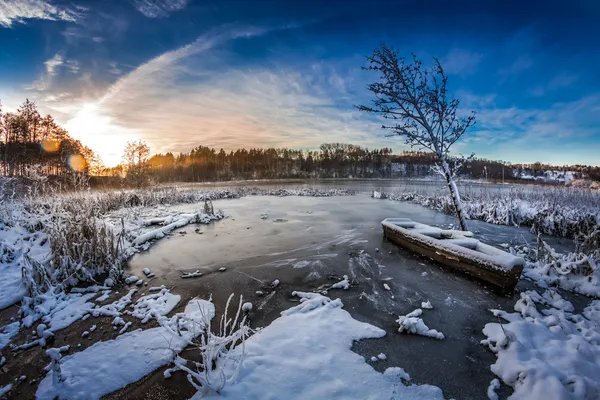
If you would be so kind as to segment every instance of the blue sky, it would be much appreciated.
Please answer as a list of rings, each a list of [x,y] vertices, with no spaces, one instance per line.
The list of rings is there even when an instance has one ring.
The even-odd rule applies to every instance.
[[[449,86],[465,111],[476,110],[478,123],[455,147],[456,152],[515,162],[544,162],[556,164],[600,164],[600,23],[600,3],[594,0],[530,2],[524,1],[344,1],[224,0],[216,1],[172,0],[3,0],[0,5],[0,99],[6,112],[15,109],[26,98],[36,101],[42,113],[50,113],[75,136],[97,151],[108,165],[116,164],[127,140],[144,139],[154,152],[187,151],[200,144],[228,150],[240,147],[283,147],[314,148],[324,142],[347,142],[372,147],[392,147],[396,152],[406,148],[400,138],[385,138],[377,118],[359,113],[352,105],[369,102],[365,85],[376,78],[360,68],[373,48],[383,41],[398,47],[403,54],[415,53],[425,61],[438,56],[449,75]]]

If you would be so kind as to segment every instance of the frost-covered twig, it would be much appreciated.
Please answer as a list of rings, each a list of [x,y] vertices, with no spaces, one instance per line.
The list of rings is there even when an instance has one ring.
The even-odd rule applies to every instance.
[[[227,383],[235,380],[243,360],[246,339],[250,333],[250,329],[246,323],[246,315],[242,316],[243,300],[241,295],[234,319],[229,318],[229,307],[234,296],[232,293],[228,299],[224,313],[220,320],[220,330],[217,334],[211,331],[210,323],[204,325],[203,329],[198,339],[194,344],[200,354],[201,361],[194,363],[195,369],[188,367],[188,362],[180,357],[175,359],[175,368],[186,372],[188,381],[198,392],[201,397],[213,392],[219,393]],[[241,347],[241,353],[235,350]]]

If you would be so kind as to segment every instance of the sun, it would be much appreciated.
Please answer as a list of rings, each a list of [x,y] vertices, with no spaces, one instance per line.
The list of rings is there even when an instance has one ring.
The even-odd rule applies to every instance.
[[[115,123],[113,119],[105,111],[101,109],[101,105],[97,103],[84,103],[74,116],[64,126],[67,131],[76,139],[81,141],[85,145],[91,148],[101,159],[104,165],[108,167],[113,167],[119,164],[121,160],[122,153],[128,141],[137,139],[139,137],[129,128],[123,127]]]

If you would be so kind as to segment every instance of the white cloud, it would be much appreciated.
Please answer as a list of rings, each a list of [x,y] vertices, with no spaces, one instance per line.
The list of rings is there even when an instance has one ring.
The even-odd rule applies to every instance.
[[[31,86],[26,88],[29,90],[34,89],[40,91],[46,91],[51,88],[55,76],[59,75],[59,70],[62,66],[64,68],[73,74],[78,74],[80,70],[80,65],[78,61],[70,59],[65,60],[60,53],[56,53],[53,57],[44,62],[45,70],[37,80],[33,82]]]
[[[133,0],[134,4],[137,9],[143,14],[147,17],[152,18],[167,17],[170,13],[182,10],[188,4],[189,0]]]
[[[476,72],[478,65],[483,58],[482,54],[462,49],[453,48],[440,60],[445,72],[448,74],[454,74],[463,76],[467,76]]]
[[[324,142],[349,142],[371,147],[402,147],[400,138],[382,139],[381,123],[371,121],[352,107],[348,97],[347,84],[353,78],[340,73],[331,65],[321,64],[317,70],[273,69],[261,67],[238,69],[215,67],[210,53],[217,48],[222,52],[222,44],[228,40],[262,34],[265,30],[253,29],[207,34],[190,44],[158,56],[119,78],[98,101],[86,103],[85,111],[80,110],[66,124],[74,135],[93,148],[95,143],[105,160],[118,160],[115,156],[123,150],[116,143],[124,136],[145,139],[154,151],[188,151],[200,144],[217,148],[234,149],[241,147],[298,147],[313,148]],[[111,143],[109,155],[106,148],[100,148],[103,143]],[[102,126],[102,129],[90,129],[92,125]],[[345,102],[345,107],[339,107],[339,102]]]
[[[0,3],[0,25],[9,28],[15,23],[24,23],[28,19],[59,20],[75,22],[80,17],[80,13],[71,9],[54,6],[50,2],[42,0],[2,0]]]

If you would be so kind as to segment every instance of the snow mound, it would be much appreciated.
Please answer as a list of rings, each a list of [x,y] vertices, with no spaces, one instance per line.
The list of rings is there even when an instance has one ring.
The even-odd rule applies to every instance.
[[[331,286],[331,289],[340,289],[347,290],[350,288],[350,284],[349,279],[347,275],[344,275],[342,280],[336,283]]]
[[[151,294],[138,299],[134,306],[134,311],[129,314],[137,318],[142,319],[141,323],[147,323],[152,318],[158,319],[158,317],[167,315],[169,313],[174,309],[181,299],[181,296],[172,294],[168,289],[162,289],[159,293]]]
[[[395,321],[399,324],[398,332],[402,333],[403,332],[411,333],[434,338],[439,339],[444,339],[443,333],[436,331],[438,330],[428,328],[420,317],[422,314],[422,309],[417,309],[412,312],[404,316],[399,316],[399,319]]]
[[[344,309],[340,299],[332,300],[318,293],[293,292],[302,299],[300,304],[283,312],[281,317],[246,340],[244,361],[239,371],[236,383],[225,387],[215,399],[234,399],[238,400],[279,399],[293,400],[306,399],[443,399],[440,388],[427,385],[417,385],[405,386],[400,379],[410,378],[401,368],[389,369],[383,374],[376,371],[359,355],[351,351],[352,343],[356,340],[381,337],[386,334],[383,330],[369,324],[354,320]],[[226,369],[236,368],[231,360]]]
[[[515,314],[499,310],[492,310],[494,314],[508,322],[501,325],[497,323],[488,323],[482,331],[488,337],[481,342],[487,346],[497,355],[497,362],[491,366],[491,371],[514,389],[513,398],[542,399],[600,399],[600,322],[596,313],[598,304],[592,301],[581,316],[564,310],[572,310],[569,302],[560,302],[557,293],[535,295],[531,292],[521,293],[521,297],[514,306]],[[539,312],[536,306],[536,302],[552,306]],[[553,299],[553,305],[546,299]]]

